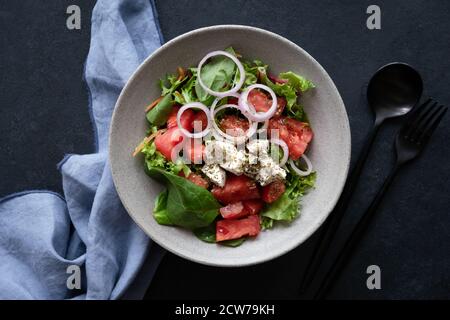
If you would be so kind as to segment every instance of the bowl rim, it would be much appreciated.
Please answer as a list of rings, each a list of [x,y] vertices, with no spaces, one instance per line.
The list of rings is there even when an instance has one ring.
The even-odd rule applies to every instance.
[[[179,35],[163,44],[149,55],[137,68],[131,75],[122,89],[114,107],[113,113],[111,119],[108,137],[108,160],[110,164],[112,178],[118,195],[122,204],[130,217],[148,237],[163,248],[176,255],[191,261],[205,265],[217,267],[242,267],[254,265],[266,262],[279,257],[291,251],[299,246],[312,236],[323,224],[335,207],[340,197],[348,177],[351,157],[351,134],[348,116],[343,100],[334,82],[320,63],[305,50],[295,43],[284,37],[271,31],[256,27],[236,24],[222,24],[198,28]],[[342,129],[347,141],[344,152],[345,160],[345,166],[343,178],[334,197],[328,201],[330,209],[322,216],[321,220],[316,223],[315,227],[310,229],[302,238],[294,239],[282,249],[266,255],[262,258],[248,261],[229,263],[212,262],[205,259],[200,259],[186,255],[170,248],[147,232],[145,227],[131,214],[132,210],[128,207],[122,199],[123,195],[118,185],[117,177],[114,173],[113,162],[111,154],[112,141],[115,119],[117,114],[117,110],[130,86],[149,62],[151,60],[162,52],[165,48],[182,39],[190,36],[209,31],[222,30],[220,29],[245,30],[261,33],[276,39],[294,47],[309,59],[314,66],[319,70],[326,81],[330,83],[336,94],[338,107],[343,113],[343,117],[344,121]]]

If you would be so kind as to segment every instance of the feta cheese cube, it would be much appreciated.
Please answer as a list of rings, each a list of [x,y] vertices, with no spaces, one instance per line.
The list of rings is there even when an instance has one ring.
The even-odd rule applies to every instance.
[[[241,150],[242,151],[236,151],[236,153],[232,154],[228,154],[225,162],[221,163],[220,166],[224,169],[236,175],[240,175],[244,173],[244,168],[246,161],[246,157],[245,152]]]
[[[284,180],[286,177],[286,171],[277,164],[271,157],[267,155],[267,156],[260,157],[259,161],[260,167],[259,171],[256,177],[257,181],[263,186],[267,185],[274,181],[279,180]]]
[[[201,170],[210,180],[212,182],[220,187],[224,187],[226,180],[226,174],[224,170],[217,164],[205,164]]]
[[[228,158],[232,156],[233,154],[237,153],[237,149],[232,143],[224,141],[214,140],[210,140],[205,142],[205,160],[206,164],[220,164],[226,162]]]
[[[267,155],[269,148],[269,140],[256,139],[255,140],[251,140],[246,146],[248,151],[250,155],[257,156],[262,156]]]

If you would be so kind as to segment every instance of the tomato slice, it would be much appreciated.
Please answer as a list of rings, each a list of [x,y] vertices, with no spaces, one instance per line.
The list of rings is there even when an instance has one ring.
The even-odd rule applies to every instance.
[[[238,201],[240,202],[231,203],[224,207],[220,208],[220,210],[219,210],[221,214],[224,219],[231,219],[242,218],[250,214],[249,213],[249,212],[244,205],[242,201]]]
[[[178,128],[179,127],[172,127],[164,133],[159,135],[155,138],[155,143],[156,149],[168,159],[173,160],[171,157],[172,149],[180,143],[182,142],[183,138],[183,136],[181,132]]]
[[[238,220],[221,220],[216,223],[216,241],[220,242],[221,241],[242,238],[240,237],[247,236],[257,236],[261,230],[260,223],[260,219],[258,215],[252,215],[246,218]]]
[[[241,136],[245,134],[245,133],[249,128],[249,122],[245,119],[241,118],[236,115],[225,115],[221,120],[219,124],[222,131],[232,136]]]
[[[258,89],[254,89],[249,92],[247,99],[250,104],[254,107],[257,112],[267,112],[270,108],[272,104],[272,100],[264,93]]]
[[[285,108],[286,107],[287,101],[284,97],[277,97],[277,109],[274,116],[281,116],[281,115]]]
[[[248,96],[248,100],[254,107],[257,112],[267,112],[270,108],[272,105],[272,99],[270,98],[264,93],[256,89],[255,89],[251,91],[250,91]],[[277,109],[274,116],[280,116],[284,110],[285,107],[287,102],[285,98],[283,97],[277,97]]]
[[[251,199],[253,200],[248,200],[242,201],[244,208],[248,211],[250,215],[254,215],[259,213],[262,209],[264,204],[261,200],[257,199]]]
[[[201,176],[201,175],[191,172],[187,178],[188,180],[201,187],[207,189],[209,185],[208,181]],[[180,171],[179,176],[185,177],[183,171]]]
[[[208,124],[208,120],[207,116],[204,111],[199,111],[195,113],[193,117],[191,127],[194,128],[194,122],[196,122],[197,121],[201,123],[201,131],[205,130]]]
[[[243,175],[239,176],[228,174],[224,188],[216,186],[211,191],[214,197],[219,201],[225,204],[246,200],[256,199],[260,198],[260,193],[255,181]]]
[[[313,132],[311,128],[308,123],[303,122],[290,118],[286,118],[285,122],[289,130],[295,131],[301,138],[304,142],[308,143],[312,140],[313,136]]]
[[[196,164],[201,164],[204,157],[205,147],[202,143],[201,140],[196,141],[193,139],[189,139],[188,143],[185,146],[184,151],[186,152],[188,159],[190,159],[191,163]]]
[[[273,137],[274,133],[272,130],[278,130],[278,134],[279,138],[283,140],[288,145],[289,149],[289,155],[292,159],[296,160],[301,157],[303,153],[304,153],[313,137],[313,132],[311,128],[307,123],[303,122],[287,117],[280,116],[270,119],[269,124],[269,132]]]
[[[277,200],[285,191],[285,184],[281,181],[275,181],[267,185],[262,188],[262,200],[267,203],[271,203]]]
[[[183,112],[180,119],[180,122],[183,128],[190,132],[194,131],[193,130],[193,120],[195,116],[195,112],[191,109],[188,109]],[[181,107],[177,105],[174,105],[167,121],[167,127],[168,129],[172,128],[177,127],[177,114]]]

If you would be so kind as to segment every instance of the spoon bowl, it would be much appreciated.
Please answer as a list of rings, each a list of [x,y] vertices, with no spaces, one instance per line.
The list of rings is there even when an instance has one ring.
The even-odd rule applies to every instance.
[[[381,67],[370,80],[367,91],[367,97],[370,106],[376,114],[376,122],[381,123],[386,119],[401,116],[407,113],[417,104],[421,97],[423,89],[423,83],[420,74],[412,67],[405,63],[394,62]]]

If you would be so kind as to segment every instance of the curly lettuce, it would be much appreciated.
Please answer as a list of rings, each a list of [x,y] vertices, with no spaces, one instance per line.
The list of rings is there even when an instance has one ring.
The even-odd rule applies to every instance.
[[[275,221],[283,221],[290,222],[298,216],[300,211],[300,198],[315,185],[316,173],[314,172],[304,178],[291,173],[288,174],[286,184],[286,191],[280,198],[266,207],[261,214],[262,218],[261,225],[263,229],[270,229]]]

